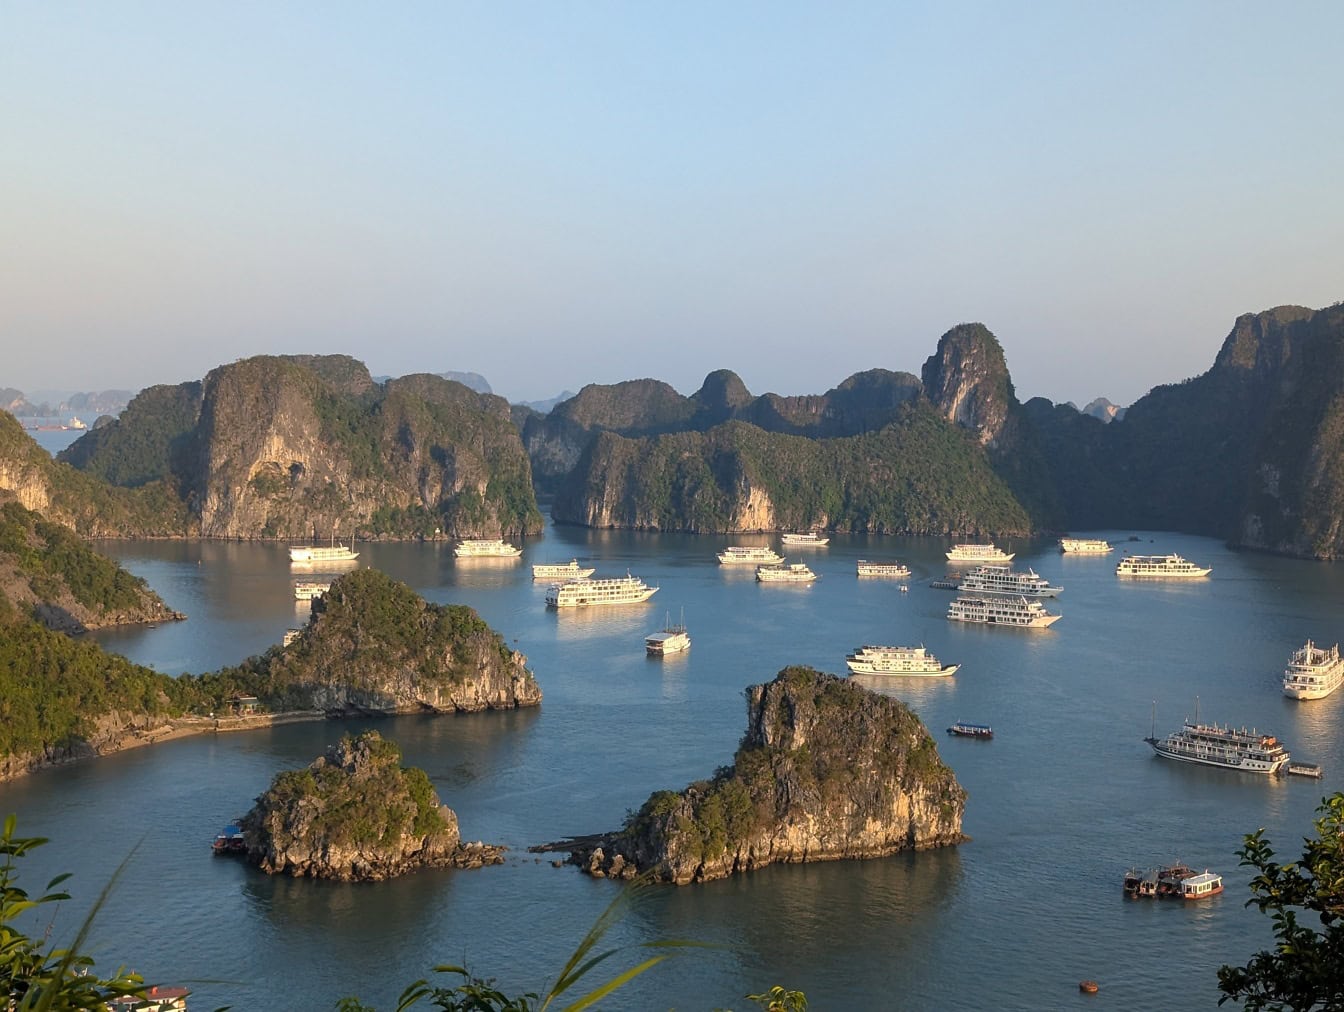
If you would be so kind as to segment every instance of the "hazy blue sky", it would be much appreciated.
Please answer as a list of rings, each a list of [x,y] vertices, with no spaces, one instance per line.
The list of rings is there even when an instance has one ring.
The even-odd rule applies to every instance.
[[[1319,308],[1344,297],[1344,3],[674,3],[28,3],[0,1],[0,387],[93,389],[198,379],[217,364],[257,353],[345,352],[381,373],[477,370],[510,399],[542,398],[582,384],[654,376],[689,394],[712,368],[734,368],[754,392],[820,392],[866,367],[917,371],[948,327],[981,320],[1002,340],[1019,397],[1130,402],[1154,385],[1203,372],[1238,314],[1292,302]]]

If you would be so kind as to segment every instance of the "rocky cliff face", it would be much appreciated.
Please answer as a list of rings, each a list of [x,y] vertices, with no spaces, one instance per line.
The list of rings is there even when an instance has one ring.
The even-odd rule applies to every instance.
[[[531,486],[530,467],[504,400],[431,375],[409,376],[375,385],[363,364],[344,356],[263,356],[214,369],[202,383],[145,391],[120,419],[82,438],[64,454],[65,459],[110,480],[131,483],[149,478],[166,481],[199,519],[200,533],[207,537],[303,539],[316,534],[373,537],[495,536],[534,533],[542,527]]]
[[[558,522],[600,527],[727,532],[817,528],[872,533],[939,534],[974,533],[1017,534],[1030,532],[1033,522],[993,470],[985,452],[970,435],[941,421],[926,402],[912,400],[900,406],[896,421],[869,434],[835,439],[814,439],[768,432],[737,420],[703,433],[685,432],[632,440],[607,432],[596,437],[554,499],[551,516]]]
[[[1237,318],[1208,372],[1179,384],[1156,387],[1107,426],[1067,408],[1034,402],[1026,409],[1042,438],[1052,483],[1064,492],[1068,525],[1081,527],[1120,526],[1180,530],[1223,537],[1240,546],[1314,558],[1344,558],[1344,432],[1344,306],[1318,310],[1287,306]]]
[[[710,880],[776,863],[872,857],[962,843],[961,823],[966,794],[941,760],[931,737],[918,718],[896,699],[871,693],[852,682],[805,668],[788,668],[768,684],[747,689],[748,729],[731,767],[678,793],[662,792],[651,797],[621,832],[598,838],[574,850],[571,859],[592,873],[627,878],[643,872],[676,884]]]
[[[1002,433],[1015,399],[1002,349],[994,335],[980,323],[959,325],[946,333],[939,340],[936,352],[923,364],[922,377],[925,394],[946,420],[974,432],[982,445],[993,446]]]
[[[835,439],[877,430],[897,418],[900,407],[919,395],[919,379],[908,374],[874,370],[856,374],[825,394],[784,397],[770,393],[754,397],[739,377],[728,369],[709,373],[698,392],[685,398],[666,384],[648,379],[606,386],[590,385],[569,401],[557,405],[548,416],[528,415],[523,420],[523,436],[539,488],[555,493],[579,465],[584,453],[602,433],[611,432],[630,439],[675,433],[704,432],[734,420],[748,422],[769,432]]]
[[[470,607],[442,606],[427,603],[406,586],[375,570],[360,570],[337,579],[328,593],[314,602],[310,622],[295,642],[244,664],[238,676],[261,685],[257,693],[275,701],[274,708],[319,709],[333,715],[466,712],[539,705],[542,695],[523,655],[511,649]]]
[[[195,529],[188,512],[164,482],[151,481],[133,489],[112,488],[100,479],[51,458],[8,413],[0,412],[0,499],[11,499],[51,520],[88,537],[179,537],[192,534]]]
[[[401,750],[372,731],[353,739],[347,737],[304,770],[280,774],[242,821],[249,859],[268,873],[352,881],[379,881],[425,867],[476,867],[502,862],[503,848],[479,844],[462,845],[456,814],[440,802],[423,770],[401,768]]]

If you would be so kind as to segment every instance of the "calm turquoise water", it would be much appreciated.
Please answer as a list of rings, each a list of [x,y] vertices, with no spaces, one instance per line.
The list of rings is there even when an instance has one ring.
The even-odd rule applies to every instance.
[[[715,563],[714,552],[737,539],[550,528],[516,564],[457,563],[443,546],[364,545],[360,559],[406,581],[432,601],[470,604],[528,658],[546,696],[535,712],[310,725],[174,742],[0,785],[0,811],[17,811],[22,831],[53,837],[32,861],[30,887],[70,869],[77,900],[60,908],[54,934],[68,933],[123,858],[127,865],[96,925],[95,955],[107,969],[125,961],[156,981],[197,983],[193,1008],[329,1009],[345,993],[391,1009],[402,986],[441,962],[465,962],[511,991],[541,990],[618,888],[526,852],[528,845],[615,827],[655,789],[678,788],[728,762],[745,726],[744,688],[795,662],[841,673],[844,655],[862,642],[921,643],[963,669],[949,680],[893,680],[889,689],[922,715],[969,794],[962,848],[874,861],[776,867],[730,881],[653,892],[608,938],[619,945],[677,936],[722,944],[656,968],[605,1008],[744,1009],[743,994],[779,983],[805,990],[814,1009],[929,1008],[1214,1008],[1217,968],[1271,944],[1269,919],[1243,908],[1248,877],[1234,856],[1243,834],[1264,825],[1283,856],[1296,856],[1322,795],[1341,788],[1344,695],[1305,704],[1283,698],[1277,684],[1289,652],[1309,637],[1331,644],[1343,635],[1344,567],[1233,553],[1211,539],[1145,533],[1133,552],[1177,551],[1214,569],[1211,579],[1190,584],[1118,582],[1112,558],[1064,558],[1048,543],[1014,542],[1018,560],[1064,586],[1058,624],[1041,633],[964,627],[943,619],[951,594],[926,585],[945,571],[942,541],[836,537],[829,548],[795,551],[822,575],[814,586],[766,586]],[[222,823],[246,810],[278,770],[304,765],[341,734],[367,725],[397,740],[458,814],[464,835],[512,847],[507,864],[482,870],[429,872],[374,886],[273,880],[239,863],[211,858],[207,846]],[[105,634],[104,645],[165,672],[205,671],[266,648],[308,615],[291,597],[291,572],[281,545],[126,542],[102,545],[191,618],[184,623]],[[1272,780],[1156,760],[1142,737],[1177,726],[1198,698],[1202,719],[1260,726],[1286,739],[1296,757],[1325,765],[1325,781]],[[595,561],[600,575],[632,572],[663,588],[646,606],[571,613],[547,612],[528,565],[577,557]],[[1125,867],[1179,860],[1223,873],[1229,891],[1199,905],[1124,901],[1119,886]],[[658,661],[645,658],[641,638],[683,610],[695,644],[687,654]],[[894,581],[856,579],[855,559],[896,556],[914,567],[908,595]],[[993,742],[946,738],[941,730],[958,718],[993,724]],[[1100,997],[1077,992],[1082,977],[1100,980]]]

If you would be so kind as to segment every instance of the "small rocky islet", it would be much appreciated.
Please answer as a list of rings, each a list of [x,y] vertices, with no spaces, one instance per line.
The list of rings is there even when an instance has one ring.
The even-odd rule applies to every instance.
[[[935,742],[916,714],[898,700],[874,693],[846,679],[805,667],[788,667],[769,683],[747,687],[747,731],[731,765],[679,792],[663,791],[653,794],[619,831],[552,844],[536,849],[569,852],[569,860],[594,876],[627,879],[642,875],[680,885],[717,879],[773,864],[876,857],[961,843],[967,839],[960,829],[967,794],[939,756]]]
[[[241,822],[247,859],[269,874],[351,881],[381,881],[426,867],[476,868],[503,862],[504,847],[482,843],[463,843],[456,814],[440,801],[423,769],[401,767],[401,748],[372,730],[355,737],[346,736],[305,769],[280,772]]]

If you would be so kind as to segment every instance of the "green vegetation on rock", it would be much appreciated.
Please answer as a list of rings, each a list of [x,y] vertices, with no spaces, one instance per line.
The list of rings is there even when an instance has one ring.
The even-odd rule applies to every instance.
[[[13,494],[24,504],[41,512],[47,519],[62,524],[87,537],[179,537],[198,532],[186,506],[169,484],[155,479],[132,489],[114,487],[65,463],[55,460],[25,432],[13,416],[0,410],[0,488]]]
[[[731,766],[718,769],[711,780],[695,782],[681,792],[661,791],[653,794],[617,833],[581,845],[570,858],[594,873],[624,877],[644,872],[678,884],[716,878],[775,862],[867,857],[958,843],[965,793],[937,753],[936,745],[918,717],[899,701],[872,693],[851,681],[803,667],[789,667],[768,684],[748,688],[748,728]]]
[[[77,629],[129,622],[162,620],[174,616],[146,583],[96,551],[66,527],[50,522],[12,501],[0,505],[0,593],[19,606],[32,606],[40,620]],[[54,621],[58,613],[68,618],[65,623]]]
[[[824,440],[772,433],[742,422],[730,422],[704,433],[680,433],[632,441],[606,432],[597,438],[556,500],[552,511],[557,521],[609,526],[698,531],[734,531],[760,528],[801,529],[816,526],[853,532],[939,534],[979,531],[1007,534],[1031,532],[1032,522],[969,434],[943,422],[926,402],[909,401],[896,410],[897,420],[874,433]],[[754,492],[764,497],[763,504],[751,498]]]
[[[400,747],[373,730],[355,737],[347,736],[327,754],[305,769],[278,773],[243,825],[266,833],[262,846],[282,851],[303,843],[311,850],[328,851],[333,848],[399,847],[403,838],[432,836],[450,829],[427,776],[420,768],[402,768]]]
[[[87,434],[61,455],[87,472],[120,485],[159,489],[159,507],[178,517],[189,513],[204,537],[305,538],[316,532],[392,538],[535,533],[543,524],[532,490],[530,466],[505,401],[433,375],[416,375],[375,384],[362,364],[346,356],[260,356],[218,367],[201,382],[147,389],[115,422]]]
[[[540,701],[540,691],[522,659],[469,606],[428,604],[407,586],[374,569],[361,569],[335,580],[327,593],[313,602],[311,621],[294,643],[197,679],[201,691],[222,702],[235,694],[255,695],[275,710],[323,709],[333,712],[385,713],[466,710],[533,705]]]

